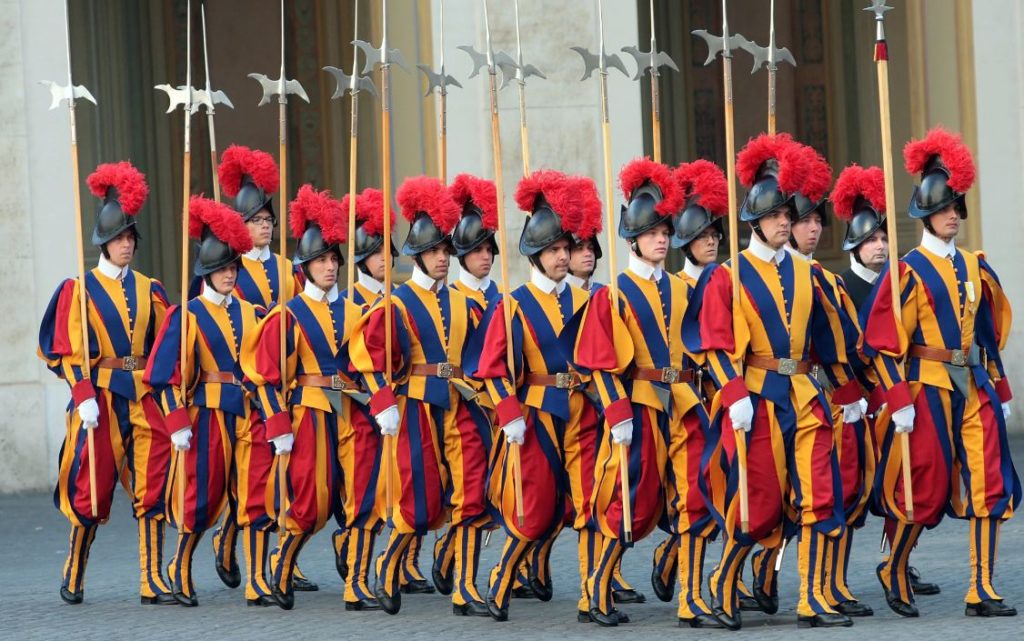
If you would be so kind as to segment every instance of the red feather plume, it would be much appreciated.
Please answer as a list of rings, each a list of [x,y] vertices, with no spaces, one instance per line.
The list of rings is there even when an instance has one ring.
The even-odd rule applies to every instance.
[[[249,232],[245,224],[234,209],[224,204],[199,196],[195,195],[190,198],[189,207],[189,236],[197,240],[201,239],[203,231],[208,225],[214,235],[237,253],[244,253],[252,249],[253,245]]]
[[[810,146],[802,145],[801,150],[805,157],[807,172],[802,186],[799,191],[812,202],[817,203],[821,201],[832,182],[833,176],[832,168],[823,156]]]
[[[519,209],[528,214],[532,213],[537,197],[544,194],[546,199],[546,190],[566,178],[565,174],[556,170],[545,169],[532,172],[529,176],[524,176],[517,185],[514,195],[514,199]]]
[[[854,209],[858,196],[863,196],[879,214],[885,215],[886,209],[884,176],[881,169],[876,166],[864,168],[856,164],[852,164],[841,172],[836,182],[830,198],[833,204],[833,208],[837,217],[846,221],[852,220],[854,213]]]
[[[904,148],[905,170],[911,174],[917,174],[924,170],[926,164],[934,156],[938,155],[949,172],[948,186],[957,193],[966,193],[973,184],[976,176],[976,169],[971,151],[962,141],[961,137],[940,127],[935,127],[929,131],[923,139],[909,141]]]
[[[365,233],[372,236],[381,235],[384,229],[383,194],[381,190],[373,188],[366,188],[359,195],[357,199],[357,223],[361,223]],[[389,221],[392,232],[396,224],[396,217],[393,211]]]
[[[452,199],[446,187],[439,179],[426,176],[419,176],[406,179],[396,192],[396,199],[402,211],[402,215],[411,223],[418,212],[424,212],[429,216],[434,224],[445,234],[450,233],[461,216],[461,210]]]
[[[144,175],[128,161],[121,161],[116,163],[107,163],[99,165],[96,169],[87,179],[87,183],[94,196],[101,199],[105,198],[108,188],[113,187],[118,191],[118,198],[122,211],[126,214],[132,216],[136,215],[148,197],[149,189]]]
[[[300,187],[296,197],[289,205],[289,222],[294,238],[301,238],[309,224],[316,223],[321,228],[324,240],[330,243],[344,243],[348,234],[345,219],[347,212],[343,212],[341,202],[331,197],[329,190],[317,191],[309,184],[305,184]]]
[[[669,167],[645,157],[635,159],[624,165],[619,174],[619,183],[625,199],[629,200],[633,192],[647,181],[654,183],[660,190],[662,194],[662,199],[655,207],[655,211],[663,215],[675,214],[684,206],[685,198],[673,176]]]
[[[764,162],[774,158],[778,164],[778,183],[783,192],[790,194],[800,191],[807,172],[807,160],[802,151],[802,145],[796,142],[787,134],[778,134],[774,136],[763,134],[750,140],[737,156],[736,171],[741,183],[748,188],[752,187],[757,178],[758,171]]]
[[[587,176],[569,176],[560,184],[555,186],[548,201],[561,218],[563,230],[572,233],[581,239],[590,239],[602,230],[602,206],[595,182]]]
[[[223,152],[218,169],[218,176],[223,192],[229,197],[233,198],[240,191],[243,175],[248,174],[256,185],[268,193],[277,192],[279,185],[279,172],[277,164],[271,155],[261,150],[255,150],[239,145],[231,145]]]
[[[689,163],[683,163],[676,168],[673,173],[675,179],[679,184],[685,200],[696,196],[696,202],[717,217],[725,216],[728,211],[727,179],[722,169],[708,160],[700,159]]]
[[[449,189],[452,198],[461,209],[468,201],[472,201],[482,212],[482,223],[484,228],[492,231],[496,230],[498,225],[496,185],[493,181],[477,177],[467,173],[463,173],[456,176]]]

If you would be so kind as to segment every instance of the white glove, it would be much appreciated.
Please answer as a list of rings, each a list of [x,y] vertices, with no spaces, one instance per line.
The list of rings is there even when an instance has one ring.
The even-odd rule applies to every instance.
[[[287,433],[280,436],[269,439],[274,446],[277,454],[287,454],[292,451],[294,443],[294,435],[291,433]]]
[[[734,430],[742,430],[746,432],[750,431],[752,425],[753,415],[753,407],[749,397],[744,397],[731,405],[728,409],[731,422]]]
[[[81,402],[77,407],[77,411],[82,421],[82,429],[93,429],[98,425],[99,413],[99,408],[95,398],[90,398]]]
[[[387,436],[397,436],[399,430],[400,416],[396,405],[392,405],[374,416],[376,421],[380,427],[382,435]]]
[[[524,419],[520,418],[516,418],[502,428],[505,434],[506,441],[511,444],[513,443],[522,445],[524,441],[526,426]]]
[[[1012,413],[1011,407],[1009,403],[1002,403],[1001,406],[1004,418],[1004,420],[1008,420],[1011,417]]]
[[[617,445],[621,444],[626,446],[630,445],[632,440],[633,424],[632,419],[621,422],[613,426],[611,429],[612,442]]]
[[[176,450],[181,451],[185,451],[190,449],[190,440],[192,436],[191,427],[184,427],[171,434],[171,440]]]
[[[911,433],[914,429],[914,423],[916,412],[913,405],[909,405],[892,413],[892,421],[895,426],[896,433]]]
[[[867,401],[862,398],[856,402],[842,406],[844,423],[855,423],[861,420],[865,415],[867,408]]]

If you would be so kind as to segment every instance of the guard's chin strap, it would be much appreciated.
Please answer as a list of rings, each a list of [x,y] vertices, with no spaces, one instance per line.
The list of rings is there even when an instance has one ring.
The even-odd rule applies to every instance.
[[[365,259],[356,263],[356,268],[363,274],[369,277],[373,277],[366,266]]]
[[[684,257],[688,260],[694,265],[698,265],[700,264],[695,258],[691,250],[691,244],[687,244],[683,249]]]
[[[749,224],[754,233],[766,244],[768,242],[766,237],[761,229],[760,225],[758,221],[754,221]]]
[[[630,248],[633,253],[639,258],[643,259],[644,258],[638,244],[636,238],[630,239]]]
[[[422,258],[422,254],[416,254],[414,257],[414,262],[424,274],[430,274],[426,268]]]
[[[546,277],[549,277],[542,265],[539,257],[539,253],[531,255],[527,258],[530,264]]]

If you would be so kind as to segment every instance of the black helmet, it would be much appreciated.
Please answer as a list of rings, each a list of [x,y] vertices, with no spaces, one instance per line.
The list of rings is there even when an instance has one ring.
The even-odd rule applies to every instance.
[[[408,256],[415,256],[444,243],[451,245],[451,236],[436,226],[430,215],[425,212],[419,212],[414,218],[402,249],[402,254]]]
[[[884,174],[879,167],[864,167],[854,164],[841,171],[832,194],[833,207],[838,218],[847,221],[848,225],[843,245],[843,251],[853,251],[883,225],[885,220],[885,193]]]
[[[497,244],[494,239],[495,231],[487,228],[483,222],[482,214],[478,211],[466,211],[467,207],[452,233],[452,241],[456,257],[462,257],[472,252],[485,243],[490,241],[494,254],[498,253]]]
[[[854,206],[854,213],[849,222],[842,248],[845,251],[853,251],[862,243],[873,235],[877,230],[881,229],[885,222],[885,216],[879,213],[864,196],[859,196]]]
[[[244,221],[248,221],[260,211],[265,209],[276,219],[271,201],[271,194],[277,191],[279,184],[279,172],[276,163],[271,155],[261,150],[255,150],[239,145],[232,145],[227,148],[222,155],[218,170],[218,177],[223,191],[229,198],[233,198],[233,207],[241,216]]]
[[[298,238],[293,264],[297,266],[307,263],[330,251],[336,252],[340,263],[344,262],[338,245],[345,240],[346,230],[340,202],[333,199],[327,191],[315,191],[309,183],[301,186],[296,197],[289,206],[292,234]]]
[[[201,277],[217,271],[239,260],[240,255],[252,248],[252,242],[248,231],[236,212],[226,205],[200,196],[193,196],[189,203],[189,231],[191,238],[199,238],[194,274]]]
[[[225,242],[221,240],[207,227],[198,246],[194,272],[195,276],[205,276],[223,268],[238,260],[240,255]]]
[[[344,262],[338,243],[325,239],[323,231],[317,223],[310,223],[297,242],[295,254],[293,260],[293,264],[298,266],[311,261],[332,250],[338,253],[340,264]]]
[[[538,195],[531,214],[527,218],[522,231],[519,243],[519,250],[522,255],[529,257],[538,254],[552,244],[564,238],[571,238],[571,234],[563,229],[563,222],[561,217],[548,203],[543,195]]]
[[[805,178],[799,192],[794,195],[795,215],[795,221],[803,220],[812,213],[817,212],[823,227],[829,227],[826,204],[827,200],[825,195],[832,181],[832,170],[827,161],[811,147],[802,144],[801,148],[804,154],[807,166]]]
[[[626,164],[620,172],[619,179],[627,204],[622,206],[618,229],[619,236],[628,240],[635,238],[662,223],[667,223],[671,230],[673,224],[672,216],[678,213],[684,203],[684,197],[669,168],[646,158],[639,158]]]
[[[101,164],[86,180],[93,194],[103,200],[97,214],[91,239],[93,244],[99,247],[114,239],[123,232],[130,229],[134,232],[136,239],[140,238],[136,225],[136,215],[148,196],[148,187],[143,174],[126,161]]]
[[[924,139],[910,142],[904,149],[905,165],[908,173],[921,173],[921,184],[914,188],[908,209],[911,218],[920,219],[925,218],[953,204],[961,218],[967,218],[967,211],[965,194],[974,182],[975,168],[971,152],[958,136],[939,128],[931,129]]]
[[[369,234],[365,232],[366,224],[357,225],[354,240],[354,260],[356,264],[360,263],[378,251],[384,243],[384,236],[381,234]],[[390,245],[392,256],[399,256],[396,245],[393,240]]]
[[[256,184],[249,175],[244,175],[240,189],[235,196],[233,205],[235,210],[240,213],[243,221],[247,222],[258,213],[263,210],[267,210],[276,223],[276,216],[272,204],[272,197]]]
[[[357,224],[354,238],[350,241],[353,245],[354,261],[357,265],[378,251],[384,242],[383,229],[383,194],[379,189],[371,188],[366,188],[356,197],[356,216]],[[342,199],[341,204],[342,213],[347,218],[350,207],[349,196],[347,193]],[[398,255],[396,244],[392,241],[390,245],[392,257]],[[394,227],[394,216],[391,220],[391,227]]]
[[[753,222],[781,208],[788,208],[792,219],[796,219],[797,211],[794,197],[802,184],[805,172],[806,162],[802,146],[795,142],[786,134],[771,136],[762,134],[749,142],[737,157],[737,171],[741,182],[749,189],[740,209],[739,219],[744,222]]]
[[[402,214],[410,223],[410,229],[401,253],[408,256],[415,256],[444,243],[451,247],[451,231],[458,219],[460,211],[441,181],[427,176],[419,176],[406,179],[396,192],[396,198],[402,210]]]
[[[714,227],[719,233],[724,234],[724,225],[720,216],[716,216],[697,203],[695,198],[691,198],[686,207],[673,220],[674,233],[671,239],[671,246],[677,249],[685,247],[692,242],[709,227]]]
[[[465,173],[457,175],[448,190],[454,201],[462,210],[462,216],[452,232],[452,242],[456,257],[460,258],[475,250],[486,242],[490,242],[494,253],[498,254],[498,248],[494,238],[497,226],[497,203],[496,188],[493,182]]]
[[[925,218],[943,209],[951,204],[955,204],[961,218],[967,218],[967,212],[965,195],[954,191],[949,185],[950,173],[943,163],[940,157],[936,155],[929,160],[925,167],[920,184],[914,187],[908,208],[908,213],[911,218],[918,219]]]

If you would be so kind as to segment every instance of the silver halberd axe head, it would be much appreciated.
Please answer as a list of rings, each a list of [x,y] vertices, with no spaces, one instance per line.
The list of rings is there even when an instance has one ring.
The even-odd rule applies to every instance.
[[[347,91],[353,95],[361,91],[366,91],[375,97],[379,98],[376,87],[370,78],[358,75],[354,78],[350,75],[345,73],[342,69],[332,66],[326,66],[322,69],[334,77],[337,83],[336,89],[331,99],[340,99]]]
[[[751,41],[748,40],[739,46],[752,55],[754,60],[751,74],[756,73],[763,65],[767,65],[770,70],[775,71],[777,62],[785,62],[795,67],[797,66],[794,58],[788,48],[784,47],[774,47],[774,57],[771,46],[762,47]]]
[[[442,95],[447,94],[447,88],[449,85],[462,88],[458,80],[449,74],[439,72],[435,72],[427,65],[418,63],[417,68],[427,77],[428,85],[424,97],[428,96],[436,89],[440,91]]]
[[[745,37],[739,34],[733,34],[726,39],[721,36],[715,36],[703,29],[691,31],[691,34],[704,40],[708,46],[709,50],[708,56],[704,63],[705,66],[710,65],[714,60],[718,53],[722,53],[724,57],[731,57],[731,52],[736,49],[743,47],[744,43],[750,42]]]
[[[49,109],[52,110],[58,107],[62,101],[68,101],[69,104],[80,98],[87,100],[96,105],[97,101],[85,86],[81,85],[59,85],[53,81],[39,81],[40,84],[48,87],[51,94],[51,103]]]
[[[527,78],[532,76],[547,79],[546,75],[541,72],[537,67],[531,64],[519,64],[507,53],[503,51],[499,51],[494,54],[495,65],[502,71],[502,81],[499,88],[503,89],[513,78],[524,85]]]
[[[382,51],[383,47],[377,48],[373,47],[370,43],[360,40],[355,40],[350,43],[360,48],[363,52],[366,58],[363,70],[364,75],[370,73],[376,64],[396,64],[407,72],[411,71],[400,51],[397,48],[387,49],[387,57],[385,58]]]
[[[638,47],[632,46],[627,46],[620,49],[624,52],[632,56],[636,61],[638,68],[632,80],[639,80],[646,71],[651,70],[652,75],[658,75],[657,67],[666,66],[674,71],[678,72],[679,70],[677,66],[670,56],[664,51],[659,51],[654,54],[654,58],[655,64],[652,65],[652,56],[651,52],[642,52]]]
[[[596,70],[606,73],[608,68],[616,68],[628,78],[629,74],[622,61],[616,54],[593,54],[589,49],[574,45],[571,49],[579,54],[583,59],[585,66],[584,74],[580,80],[582,81],[588,79],[592,74]]]
[[[287,103],[287,95],[296,95],[308,103],[309,99],[303,87],[297,80],[285,79],[283,75],[280,79],[274,80],[270,79],[266,75],[258,73],[251,73],[247,76],[254,79],[259,82],[263,90],[263,96],[258,104],[261,106],[270,103],[273,96],[278,96],[278,102],[283,103]]]
[[[169,99],[169,105],[165,113],[172,113],[179,106],[188,108],[191,114],[195,114],[201,104],[209,109],[213,109],[213,98],[209,92],[188,88],[183,85],[175,88],[168,84],[155,85],[156,90],[164,91]],[[220,93],[225,101],[220,103],[233,107],[222,92],[218,91],[213,94]]]

